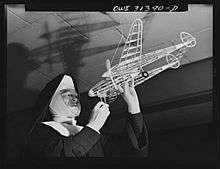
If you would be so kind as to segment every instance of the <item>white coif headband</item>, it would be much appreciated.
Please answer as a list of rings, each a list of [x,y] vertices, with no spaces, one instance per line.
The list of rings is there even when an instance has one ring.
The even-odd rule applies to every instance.
[[[75,89],[75,87],[71,77],[66,75],[64,75],[63,78],[60,83],[53,95],[49,106],[51,107],[51,105],[53,102],[54,97],[60,90],[65,89]]]
[[[63,89],[68,89],[68,88],[72,89],[76,89],[75,88],[73,81],[71,77],[67,75],[64,75],[62,80],[56,90],[54,94],[53,95],[52,100],[55,94],[56,96],[56,93]]]
[[[70,76],[64,75],[63,79],[62,80],[56,90],[52,97],[51,101],[49,105],[50,108],[52,112],[56,117],[57,115],[61,117],[64,116],[64,117],[67,116],[65,117],[71,116],[72,113],[71,112],[64,103],[60,94],[59,93],[60,90],[65,89],[75,89],[75,87],[73,83],[72,78]]]

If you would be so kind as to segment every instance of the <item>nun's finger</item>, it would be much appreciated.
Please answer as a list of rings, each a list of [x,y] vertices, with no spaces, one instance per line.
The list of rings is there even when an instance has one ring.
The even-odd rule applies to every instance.
[[[128,92],[129,90],[129,86],[128,81],[126,81],[124,87],[124,92]]]
[[[119,85],[117,86],[120,93],[123,93],[124,92],[123,88]]]
[[[101,101],[97,103],[94,108],[95,111],[101,107],[105,104],[105,103]]]

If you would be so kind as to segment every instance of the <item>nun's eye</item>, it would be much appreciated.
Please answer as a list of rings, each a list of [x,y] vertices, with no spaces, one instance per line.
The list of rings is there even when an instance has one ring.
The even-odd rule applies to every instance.
[[[78,98],[78,96],[73,94],[69,94],[66,96],[73,98]]]

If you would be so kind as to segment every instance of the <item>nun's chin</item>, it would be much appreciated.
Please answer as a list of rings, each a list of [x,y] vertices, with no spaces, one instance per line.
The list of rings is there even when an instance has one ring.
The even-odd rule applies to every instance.
[[[78,107],[71,107],[71,111],[74,117],[76,117],[80,115],[81,109]]]
[[[79,116],[81,111],[80,110],[76,113],[74,113],[75,117]]]

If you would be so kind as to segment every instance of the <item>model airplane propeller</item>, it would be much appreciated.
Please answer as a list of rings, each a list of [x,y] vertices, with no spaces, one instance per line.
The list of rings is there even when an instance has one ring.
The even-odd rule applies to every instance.
[[[88,95],[91,97],[98,97],[105,102],[107,100],[109,104],[114,101],[120,93],[117,86],[122,86],[127,80],[129,84],[134,77],[134,85],[136,86],[142,83],[165,70],[169,68],[177,69],[180,65],[180,60],[183,56],[183,54],[187,47],[194,47],[196,44],[196,39],[190,34],[186,32],[180,32],[180,38],[182,42],[176,45],[173,45],[166,48],[161,49],[144,54],[142,54],[142,45],[143,39],[142,35],[143,29],[143,24],[141,19],[136,19],[132,24],[123,49],[120,59],[119,63],[111,67],[111,63],[107,59],[105,64],[107,71],[103,73],[102,77],[105,78],[90,89]],[[166,64],[162,66],[154,68],[148,71],[144,71],[143,67],[157,61],[162,58],[165,58]],[[174,55],[175,51],[178,53]]]

